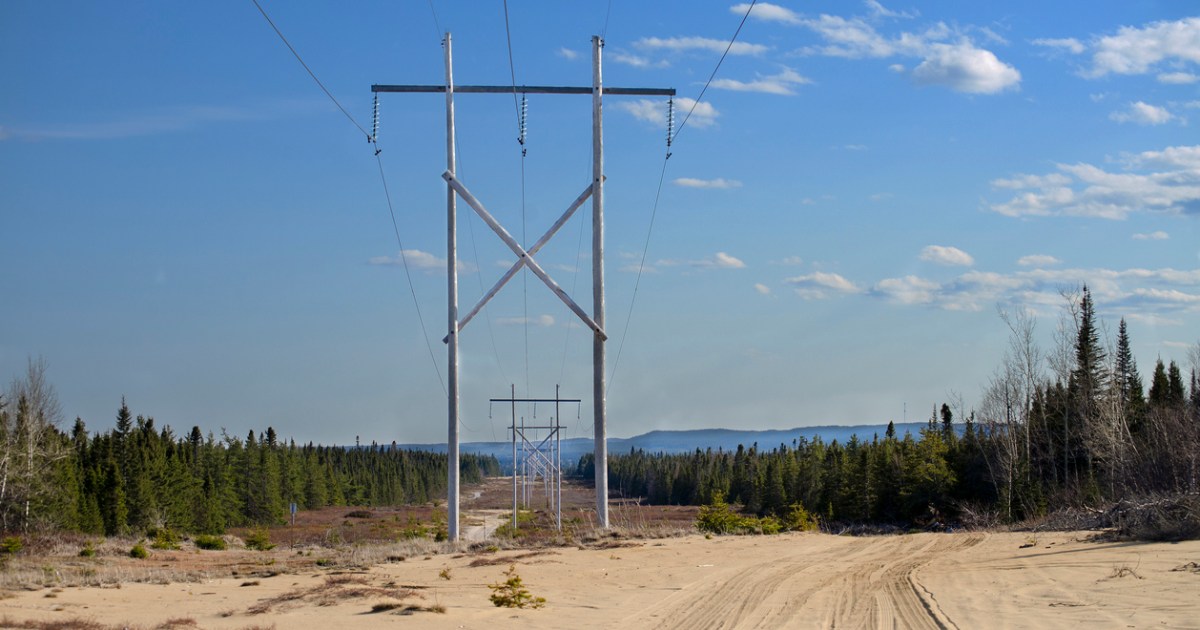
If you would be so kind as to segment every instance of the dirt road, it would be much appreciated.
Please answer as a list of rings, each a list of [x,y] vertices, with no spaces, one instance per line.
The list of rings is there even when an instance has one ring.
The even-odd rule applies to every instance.
[[[200,583],[125,584],[119,589],[64,587],[50,590],[14,592],[0,602],[0,618],[53,620],[90,619],[112,626],[157,627],[172,619],[202,628],[290,627],[392,627],[401,622],[425,628],[675,628],[1065,628],[1200,628],[1200,540],[1177,543],[1096,543],[1085,533],[928,533],[897,536],[855,537],[818,534],[705,538],[699,535],[657,540],[610,540],[599,546],[415,555],[359,570],[333,569],[261,577],[206,580]],[[512,564],[531,594],[547,599],[540,610],[496,609],[489,600],[493,584],[503,583]],[[393,615],[406,611],[415,617],[401,621]]]

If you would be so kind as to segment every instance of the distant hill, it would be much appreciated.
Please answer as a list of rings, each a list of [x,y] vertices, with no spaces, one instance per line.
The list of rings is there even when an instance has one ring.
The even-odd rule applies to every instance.
[[[634,449],[654,453],[683,453],[707,449],[733,451],[740,445],[748,447],[755,443],[762,451],[776,448],[781,444],[790,445],[801,437],[811,440],[817,437],[828,443],[836,440],[844,443],[854,435],[863,440],[870,440],[877,434],[882,438],[888,425],[875,425],[802,427],[784,430],[747,430],[725,429],[673,430],[653,431],[629,438],[608,438],[609,454],[627,453]],[[512,442],[469,442],[460,444],[461,452],[491,455],[497,458],[506,470],[512,469]],[[594,452],[592,438],[574,438],[561,440],[563,467],[575,466],[581,456]],[[446,443],[430,444],[399,444],[401,448],[445,453]],[[896,435],[901,438],[906,431],[916,435],[926,422],[895,423]]]

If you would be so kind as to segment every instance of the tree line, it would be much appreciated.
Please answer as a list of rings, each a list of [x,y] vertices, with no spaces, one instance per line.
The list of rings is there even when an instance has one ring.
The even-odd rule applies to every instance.
[[[31,362],[28,375],[15,381],[0,402],[0,532],[50,527],[109,536],[163,527],[193,533],[222,533],[229,527],[282,523],[292,502],[301,510],[340,505],[394,505],[426,502],[446,493],[446,455],[375,445],[354,448],[283,442],[271,426],[257,435],[252,429],[243,440],[223,433],[219,438],[194,426],[186,435],[176,435],[169,426],[157,427],[153,417],[133,416],[123,399],[112,430],[91,434],[78,417],[68,434],[55,426],[59,408],[42,362]],[[470,483],[501,472],[496,458],[465,453],[461,457],[461,480]]]
[[[637,451],[609,456],[609,486],[616,492],[657,504],[706,504],[718,498],[741,504],[746,512],[782,517],[794,504],[801,504],[829,521],[907,523],[943,522],[987,516],[1011,521],[1042,516],[1055,507],[1092,505],[1159,495],[1200,494],[1200,343],[1191,349],[1192,370],[1187,384],[1177,363],[1157,360],[1147,393],[1133,355],[1127,324],[1122,318],[1115,341],[1107,340],[1087,286],[1066,293],[1051,349],[1043,350],[1037,343],[1035,319],[1029,312],[1000,313],[1010,333],[1008,350],[985,387],[977,408],[966,410],[960,398],[935,408],[928,425],[916,435],[897,436],[891,423],[883,436],[854,437],[844,443],[802,439],[772,447],[740,446],[735,452],[706,450],[687,454],[654,454]],[[593,479],[593,459],[584,455],[575,471],[585,479]]]

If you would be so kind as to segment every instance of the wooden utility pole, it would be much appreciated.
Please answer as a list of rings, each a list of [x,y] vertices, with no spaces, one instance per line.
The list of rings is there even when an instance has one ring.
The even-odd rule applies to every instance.
[[[593,78],[592,87],[537,86],[454,86],[452,69],[451,35],[447,33],[443,42],[445,55],[445,85],[372,85],[373,93],[446,93],[447,167],[442,176],[447,183],[448,333],[443,340],[448,346],[448,536],[451,541],[459,538],[459,395],[458,334],[475,315],[521,268],[526,268],[545,283],[552,292],[593,331],[594,452],[597,520],[601,528],[608,528],[605,366],[605,316],[604,260],[602,103],[604,95],[675,96],[674,88],[603,88],[601,55],[604,43],[598,36],[592,38]],[[525,250],[456,177],[454,99],[456,93],[518,94],[591,94],[593,101],[593,172],[590,184],[534,246]],[[463,319],[458,318],[456,239],[456,200],[462,198],[515,254],[518,259],[495,285]],[[590,196],[592,200],[592,222],[593,310],[590,315],[573,300],[533,258]]]

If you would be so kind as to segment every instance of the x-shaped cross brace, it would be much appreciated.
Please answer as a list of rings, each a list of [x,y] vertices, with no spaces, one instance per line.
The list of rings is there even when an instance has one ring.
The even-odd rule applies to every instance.
[[[607,340],[607,335],[596,323],[544,270],[533,257],[561,228],[592,193],[593,186],[589,185],[542,237],[527,251],[523,248],[450,171],[445,171],[442,176],[448,184],[483,220],[512,251],[517,255],[518,259],[492,288],[488,291],[468,314],[457,324],[460,331],[480,311],[523,266],[528,267],[574,313],[603,340]],[[442,342],[448,343],[448,335]]]

